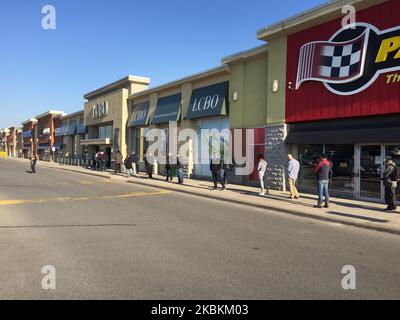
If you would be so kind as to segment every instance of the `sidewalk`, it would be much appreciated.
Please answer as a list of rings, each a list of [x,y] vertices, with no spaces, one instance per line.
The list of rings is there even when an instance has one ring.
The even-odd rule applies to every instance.
[[[371,203],[362,201],[334,198],[331,199],[331,205],[329,209],[317,209],[313,207],[317,201],[317,197],[312,195],[305,194],[298,200],[292,200],[288,198],[288,193],[276,191],[271,191],[270,195],[263,197],[258,195],[260,190],[256,188],[238,185],[228,185],[226,191],[218,191],[212,190],[213,183],[208,181],[192,180],[185,179],[185,185],[180,185],[176,183],[176,177],[172,183],[166,182],[164,177],[155,175],[153,180],[148,179],[146,175],[140,174],[128,180],[125,175],[116,175],[111,172],[104,173],[93,171],[80,167],[61,166],[58,164],[42,162],[38,162],[38,170],[41,167],[46,167],[96,176],[121,182],[126,182],[159,188],[228,202],[271,210],[279,213],[283,213],[337,223],[400,235],[400,211],[397,213],[387,213],[381,210],[385,207],[383,204]],[[9,160],[22,161],[29,163],[29,161],[20,159],[11,159]]]

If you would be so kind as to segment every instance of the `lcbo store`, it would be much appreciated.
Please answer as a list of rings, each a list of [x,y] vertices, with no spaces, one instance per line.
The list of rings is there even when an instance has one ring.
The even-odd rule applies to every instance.
[[[343,27],[339,7],[330,4],[305,14],[303,23],[298,23],[293,32],[290,31],[291,20],[287,21],[287,57],[286,122],[288,126],[288,134],[286,140],[288,151],[297,156],[301,164],[299,186],[304,190],[314,190],[316,185],[313,169],[316,159],[323,153],[327,154],[333,166],[333,178],[331,186],[333,194],[381,202],[384,198],[384,189],[381,178],[386,158],[391,157],[400,166],[400,20],[398,16],[400,9],[400,0],[376,1],[353,1],[359,5],[364,5],[361,9],[357,7],[357,22],[354,28]],[[326,10],[326,22],[315,26],[316,10]],[[332,21],[332,14],[339,17]]]

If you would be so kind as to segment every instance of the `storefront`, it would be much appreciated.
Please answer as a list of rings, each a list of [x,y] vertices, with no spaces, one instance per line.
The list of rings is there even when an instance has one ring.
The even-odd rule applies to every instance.
[[[147,101],[133,105],[130,114],[128,126],[129,134],[128,140],[128,144],[129,154],[135,153],[137,163],[143,163],[144,159],[143,158],[147,151],[148,145],[146,138],[149,129],[150,111],[150,101]],[[137,168],[143,170],[143,164],[141,168]]]
[[[283,169],[281,160],[284,153],[282,147],[283,143],[275,143],[279,140],[276,133],[280,131],[276,128],[283,127],[284,119],[284,111],[273,100],[268,108],[268,100],[271,96],[272,90],[268,90],[268,73],[269,49],[267,44],[223,58],[222,62],[230,66],[229,89],[229,125],[232,134],[233,160],[238,167],[246,163],[247,171],[252,172],[248,175],[237,175],[229,177],[231,182],[241,184],[259,186],[258,163],[258,155],[264,155],[269,163],[267,175],[268,188],[282,189],[282,179],[277,179],[282,173]]]
[[[317,9],[309,11],[296,20],[287,20],[284,27],[278,24],[260,31],[259,38],[268,41],[281,41],[286,43],[286,80],[287,84],[285,100],[286,120],[288,127],[288,134],[286,140],[287,150],[297,156],[301,164],[299,184],[302,189],[315,192],[315,176],[313,169],[316,159],[323,153],[327,154],[333,166],[332,192],[342,196],[375,201],[383,201],[384,189],[381,180],[385,159],[391,157],[400,165],[400,137],[397,133],[400,129],[400,96],[398,74],[400,70],[399,57],[400,44],[395,44],[400,35],[400,24],[396,14],[400,9],[400,2],[395,0],[381,1],[354,1],[357,11],[357,22],[353,29],[342,25],[343,16],[335,4],[328,4]]]
[[[193,90],[192,93],[186,118],[194,122],[198,142],[197,159],[195,159],[194,171],[193,175],[196,177],[210,177],[211,175],[209,162],[213,154],[218,154],[221,160],[226,159],[230,162],[231,160],[230,155],[226,154],[230,151],[230,133],[228,113],[228,103],[229,83],[228,81],[204,87]]]
[[[37,154],[39,160],[51,162],[55,160],[56,152],[57,145],[55,139],[55,129],[58,125],[57,124],[62,116],[64,116],[64,113],[60,111],[49,111],[45,113],[36,117],[37,120],[36,137]]]
[[[35,150],[36,150],[35,145],[36,138],[35,131],[36,131],[37,119],[32,118],[22,123],[23,129],[22,127],[23,144],[23,148],[22,157],[26,159],[30,159],[31,155],[34,154]]]
[[[9,133],[9,129],[3,129],[1,133],[1,152],[8,154],[8,147],[7,140]]]
[[[126,133],[128,118],[128,106],[127,102],[129,95],[147,89],[151,79],[133,76],[129,76],[85,95],[84,97],[87,101],[84,108],[84,121],[83,125],[87,128],[87,136],[79,142],[85,148],[84,153],[90,163],[94,161],[96,152],[102,151],[106,154],[107,164],[107,168],[114,168],[113,155],[119,149],[125,159],[127,152]]]
[[[178,94],[169,95],[158,99],[156,108],[151,122],[152,126],[150,127],[161,130],[161,141],[157,156],[166,158],[170,152],[171,154],[175,153],[170,146],[170,121],[175,129],[176,126],[177,128],[181,127],[179,122],[181,117],[181,101],[182,97],[181,93],[176,93]],[[159,163],[157,170],[160,173],[165,173],[165,164]]]
[[[85,139],[87,130],[84,124],[84,111],[80,111],[72,114],[67,115],[61,118],[60,127],[56,129],[56,140],[58,136],[60,141],[57,141],[58,153],[58,157],[60,162],[67,164],[74,165],[86,165],[87,155],[87,148],[81,144],[81,141]]]
[[[229,130],[228,107],[228,95],[229,67],[225,65],[162,85],[130,96],[129,101],[131,107],[129,121],[130,130],[129,139],[129,152],[135,152],[141,161],[140,167],[143,171],[143,160],[146,153],[153,145],[153,141],[149,141],[147,134],[151,129],[157,129],[161,140],[160,151],[162,157],[169,154],[173,156],[181,152],[183,157],[181,161],[184,166],[184,173],[187,178],[198,177],[210,178],[209,162],[211,155],[209,148],[210,142],[202,143],[206,150],[201,150],[201,129]],[[165,174],[165,164],[157,160],[154,164],[155,172],[161,174]],[[178,138],[174,147],[170,145],[172,136],[172,129]],[[201,165],[201,157],[206,160]],[[225,139],[226,144],[230,139]]]

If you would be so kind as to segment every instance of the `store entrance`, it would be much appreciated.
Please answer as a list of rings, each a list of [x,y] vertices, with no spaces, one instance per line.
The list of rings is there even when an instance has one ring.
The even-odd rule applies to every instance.
[[[371,200],[382,200],[383,196],[382,191],[382,184],[381,180],[382,170],[384,170],[384,158],[381,145],[357,145],[356,148],[356,187],[357,198]]]
[[[377,201],[384,201],[384,187],[381,178],[385,170],[385,159],[392,158],[397,165],[400,165],[400,144],[361,144],[356,146],[356,166],[355,170],[356,180],[356,198],[361,199]],[[400,201],[400,186],[398,186],[397,193],[398,198]]]

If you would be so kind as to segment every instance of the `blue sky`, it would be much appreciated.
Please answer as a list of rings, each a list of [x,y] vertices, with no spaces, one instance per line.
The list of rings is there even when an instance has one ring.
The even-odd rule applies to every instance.
[[[145,1],[131,0],[0,0],[0,128],[18,125],[23,121],[48,110],[62,110],[68,113],[83,109],[83,94],[130,74],[151,77],[153,87],[219,65],[222,57],[263,44],[255,38],[257,30],[263,27],[325,2],[325,0],[279,0],[242,0],[149,0]],[[46,31],[41,28],[42,7],[47,4],[55,6],[57,17],[57,29]]]

